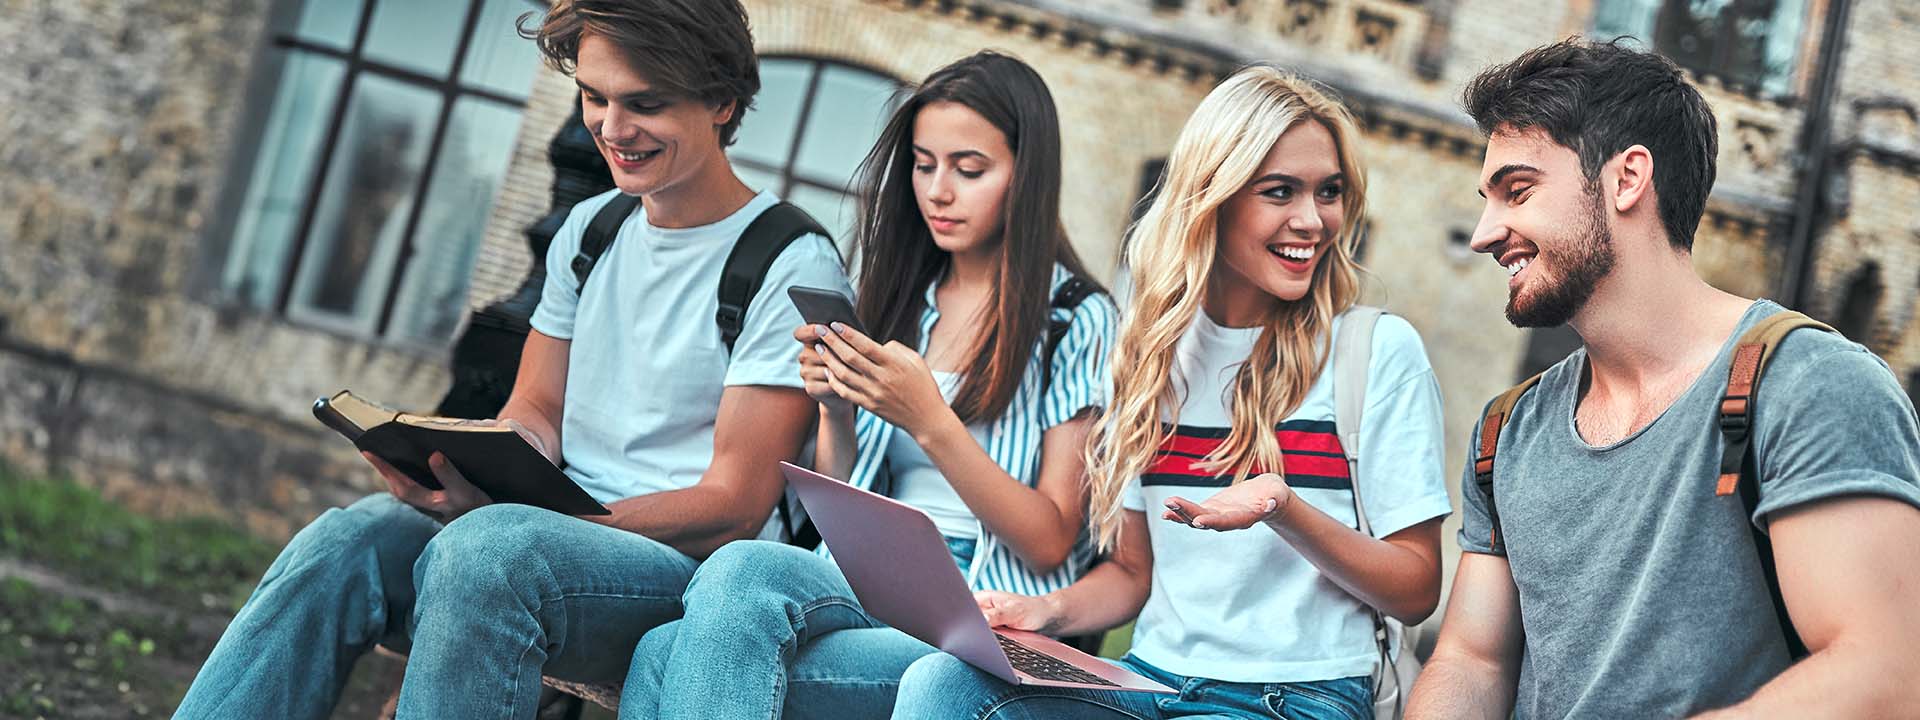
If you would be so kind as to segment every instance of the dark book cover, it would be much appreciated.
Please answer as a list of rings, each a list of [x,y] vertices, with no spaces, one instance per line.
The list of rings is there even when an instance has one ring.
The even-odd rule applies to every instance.
[[[444,454],[462,475],[496,502],[532,505],[571,515],[606,515],[611,513],[511,428],[466,420],[399,413],[364,400],[345,390],[331,397],[316,400],[313,413],[323,423],[348,439],[359,449],[378,456],[426,488],[437,490],[442,488],[428,466],[428,459],[435,450]]]

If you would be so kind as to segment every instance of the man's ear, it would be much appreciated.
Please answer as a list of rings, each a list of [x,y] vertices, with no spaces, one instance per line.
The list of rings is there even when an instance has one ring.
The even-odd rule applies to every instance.
[[[738,102],[735,100],[729,100],[713,107],[713,125],[718,126],[724,125],[731,121],[738,107]]]
[[[1652,203],[1655,190],[1653,180],[1653,159],[1649,150],[1642,145],[1635,144],[1629,147],[1616,156],[1610,164],[1614,166],[1611,181],[1603,190],[1617,213],[1628,214],[1643,201]]]

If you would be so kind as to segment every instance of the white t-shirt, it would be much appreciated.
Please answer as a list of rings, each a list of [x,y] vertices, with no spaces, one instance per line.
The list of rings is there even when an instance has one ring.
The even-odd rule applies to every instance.
[[[921,510],[930,516],[941,533],[949,538],[978,539],[979,520],[908,432],[894,432],[889,442],[887,458],[894,482],[893,498]],[[933,371],[933,375],[945,399],[951,403],[957,391],[961,375],[956,373]],[[987,443],[984,425],[968,425],[969,434],[984,447]]]
[[[1371,616],[1360,601],[1337,586],[1272,530],[1261,525],[1238,531],[1199,530],[1159,518],[1167,498],[1175,495],[1202,502],[1232,481],[1192,466],[1225,439],[1230,424],[1231,379],[1252,352],[1260,328],[1221,328],[1202,313],[1177,346],[1174,387],[1183,391],[1178,427],[1146,474],[1130,483],[1123,505],[1146,513],[1154,560],[1150,596],[1136,624],[1132,652],[1144,661],[1175,674],[1233,682],[1283,683],[1327,680],[1371,673],[1376,657]],[[1360,439],[1359,467],[1372,531],[1380,538],[1451,511],[1442,473],[1444,441],[1439,388],[1417,333],[1404,319],[1383,315],[1375,332]],[[1336,431],[1332,378],[1333,357],[1297,410],[1277,428],[1287,480],[1297,497],[1349,527],[1357,527],[1348,468]]]
[[[719,282],[727,257],[746,226],[778,199],[763,191],[734,214],[711,224],[689,228],[657,228],[646,222],[644,208],[636,208],[581,289],[570,266],[592,217],[619,191],[615,190],[578,203],[550,245],[543,296],[530,324],[541,333],[571,342],[562,423],[561,453],[567,474],[601,502],[693,486],[710,464],[721,394],[727,385],[802,387],[793,332],[803,321],[785,291],[792,285],[814,286],[852,295],[838,253],[826,238],[812,234],[795,240],[772,264],[744,319],[742,332],[729,355],[716,322]]]

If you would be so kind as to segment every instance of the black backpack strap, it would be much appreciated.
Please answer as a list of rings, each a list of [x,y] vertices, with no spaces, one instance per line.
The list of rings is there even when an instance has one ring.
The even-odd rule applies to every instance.
[[[1085,299],[1098,291],[1097,286],[1077,276],[1072,276],[1055,290],[1049,305],[1049,322],[1042,359],[1042,394],[1050,387],[1052,376],[1052,361],[1058,345],[1071,327],[1072,313]],[[1056,317],[1053,310],[1068,310],[1068,317],[1064,319]]]
[[[748,307],[763,285],[771,266],[784,250],[800,237],[811,233],[832,238],[812,217],[795,205],[784,201],[775,204],[758,215],[741,234],[727,257],[718,287],[718,308],[715,318],[726,350],[730,353],[743,329]],[[809,519],[796,527],[792,511],[784,494],[775,504],[789,544],[810,548],[817,547],[821,541],[818,532]]]
[[[831,239],[827,232],[807,213],[791,203],[780,202],[762,212],[743,232],[735,244],[726,261],[718,289],[719,306],[715,319],[719,326],[724,344],[730,353],[743,328],[748,307],[761,288],[772,264],[793,241],[806,234],[817,234]]]
[[[578,253],[571,263],[571,268],[576,278],[576,292],[583,290],[587,279],[600,258],[616,238],[620,228],[642,201],[639,197],[617,192],[614,198],[599,210],[584,232]]]

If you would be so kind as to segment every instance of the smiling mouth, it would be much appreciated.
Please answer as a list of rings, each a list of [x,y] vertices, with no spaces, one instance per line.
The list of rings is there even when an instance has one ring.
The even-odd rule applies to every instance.
[[[1299,263],[1310,262],[1316,253],[1316,248],[1311,246],[1285,245],[1267,246],[1270,253],[1284,260]]]
[[[1501,265],[1511,279],[1531,264],[1533,258],[1529,256],[1517,259],[1510,264]]]
[[[609,151],[620,161],[624,163],[638,163],[652,158],[660,154],[661,150],[658,149],[650,151],[638,152],[632,152],[609,148]]]

